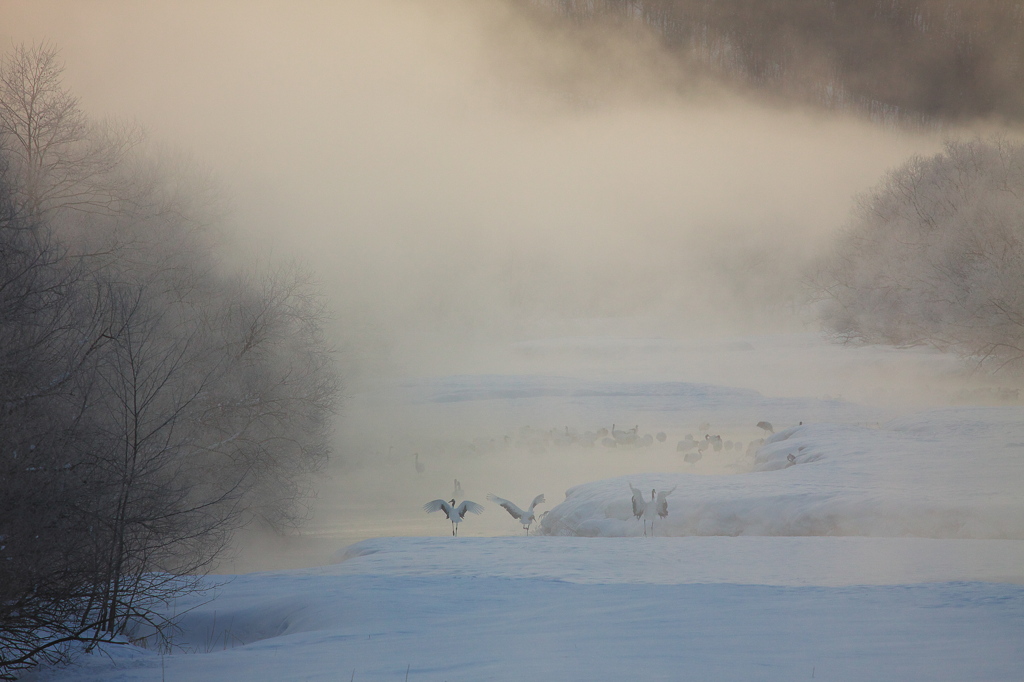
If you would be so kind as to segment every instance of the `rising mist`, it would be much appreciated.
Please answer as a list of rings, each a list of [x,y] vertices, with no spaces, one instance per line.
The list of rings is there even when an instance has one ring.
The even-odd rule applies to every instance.
[[[851,197],[912,152],[937,149],[938,135],[881,130],[861,120],[769,106],[683,73],[648,40],[547,25],[509,3],[422,3],[315,4],[297,12],[277,4],[141,8],[113,3],[96,5],[69,22],[35,3],[23,5],[18,40],[51,39],[61,46],[71,82],[92,111],[131,117],[199,158],[229,185],[243,242],[312,261],[335,303],[345,344],[355,358],[378,365],[435,363],[452,338],[530,336],[535,322],[571,318],[645,318],[656,333],[778,328],[795,296],[794,279],[804,259],[845,220]],[[436,338],[426,354],[416,349]]]
[[[852,199],[913,153],[933,154],[946,136],[974,132],[952,128],[876,126],[868,117],[805,105],[722,82],[690,61],[677,59],[642,25],[575,24],[548,15],[532,3],[396,1],[303,4],[230,2],[165,4],[9,2],[0,35],[6,41],[51,41],[62,49],[69,84],[93,114],[136,119],[156,136],[200,161],[223,183],[240,258],[301,259],[315,270],[335,318],[335,342],[351,394],[382,375],[409,376],[522,370],[508,363],[507,346],[546,338],[600,335],[685,340],[816,328],[801,306],[800,276],[848,219]],[[341,461],[373,460],[396,445],[375,436],[406,415],[379,404],[371,419],[342,427]],[[403,430],[401,447],[416,447]]]

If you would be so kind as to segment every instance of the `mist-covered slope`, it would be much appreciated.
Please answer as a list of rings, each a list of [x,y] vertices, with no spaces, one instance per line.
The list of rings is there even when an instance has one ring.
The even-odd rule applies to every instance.
[[[562,0],[536,0],[538,4],[563,13],[580,23],[632,22],[649,28],[673,54],[716,73],[771,93],[833,109],[860,111],[879,121],[945,121],[989,117],[1021,121],[1024,105],[1017,83],[1024,72],[1024,57],[1020,39],[1024,18],[1019,3],[948,0],[864,0],[857,2],[766,0],[656,0],[569,2]]]

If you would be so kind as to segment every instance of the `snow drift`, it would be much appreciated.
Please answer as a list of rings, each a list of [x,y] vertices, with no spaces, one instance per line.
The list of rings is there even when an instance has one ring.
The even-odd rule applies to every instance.
[[[646,491],[677,488],[669,499],[669,516],[656,520],[654,534],[672,536],[852,536],[1005,539],[1024,539],[1024,503],[1017,484],[1024,476],[1024,421],[1016,408],[967,408],[931,411],[891,421],[878,428],[826,423],[801,425],[773,435],[756,453],[752,472],[733,475],[701,476],[685,473],[653,473],[613,478],[572,487],[566,493],[566,499],[543,518],[540,532],[547,535],[632,536],[643,534],[642,523],[632,515],[630,484]]]

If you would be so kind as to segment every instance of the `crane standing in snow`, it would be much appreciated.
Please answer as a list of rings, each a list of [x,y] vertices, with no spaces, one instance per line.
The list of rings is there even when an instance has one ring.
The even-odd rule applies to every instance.
[[[658,493],[654,488],[651,492],[651,499],[647,501],[641,491],[629,484],[632,494],[632,503],[633,513],[636,518],[644,520],[644,535],[647,536],[646,519],[650,518],[652,537],[653,535],[653,525],[655,515],[666,519],[668,514],[667,498],[676,488]]]
[[[536,519],[534,508],[538,505],[546,501],[543,493],[535,497],[528,509],[524,511],[511,502],[497,496],[492,493],[488,493],[487,499],[496,503],[502,507],[514,518],[519,520],[528,535],[530,526]]]
[[[447,518],[451,521],[453,530],[453,536],[457,536],[457,532],[458,524],[464,519],[467,512],[471,512],[475,514],[481,514],[484,510],[483,506],[475,502],[466,500],[456,506],[454,498],[449,501],[438,499],[427,503],[423,507],[424,511],[429,513],[440,510],[444,511]]]

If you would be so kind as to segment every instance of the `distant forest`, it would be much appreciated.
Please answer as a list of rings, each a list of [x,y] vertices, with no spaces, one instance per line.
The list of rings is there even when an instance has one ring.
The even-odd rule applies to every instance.
[[[771,96],[818,104],[830,109],[853,111],[883,123],[920,123],[930,125],[989,118],[1009,122],[1024,121],[1024,2],[1015,0],[657,0],[527,0],[535,7],[554,11],[577,23],[642,23],[656,32],[666,48],[686,61],[743,85],[753,86]]]

